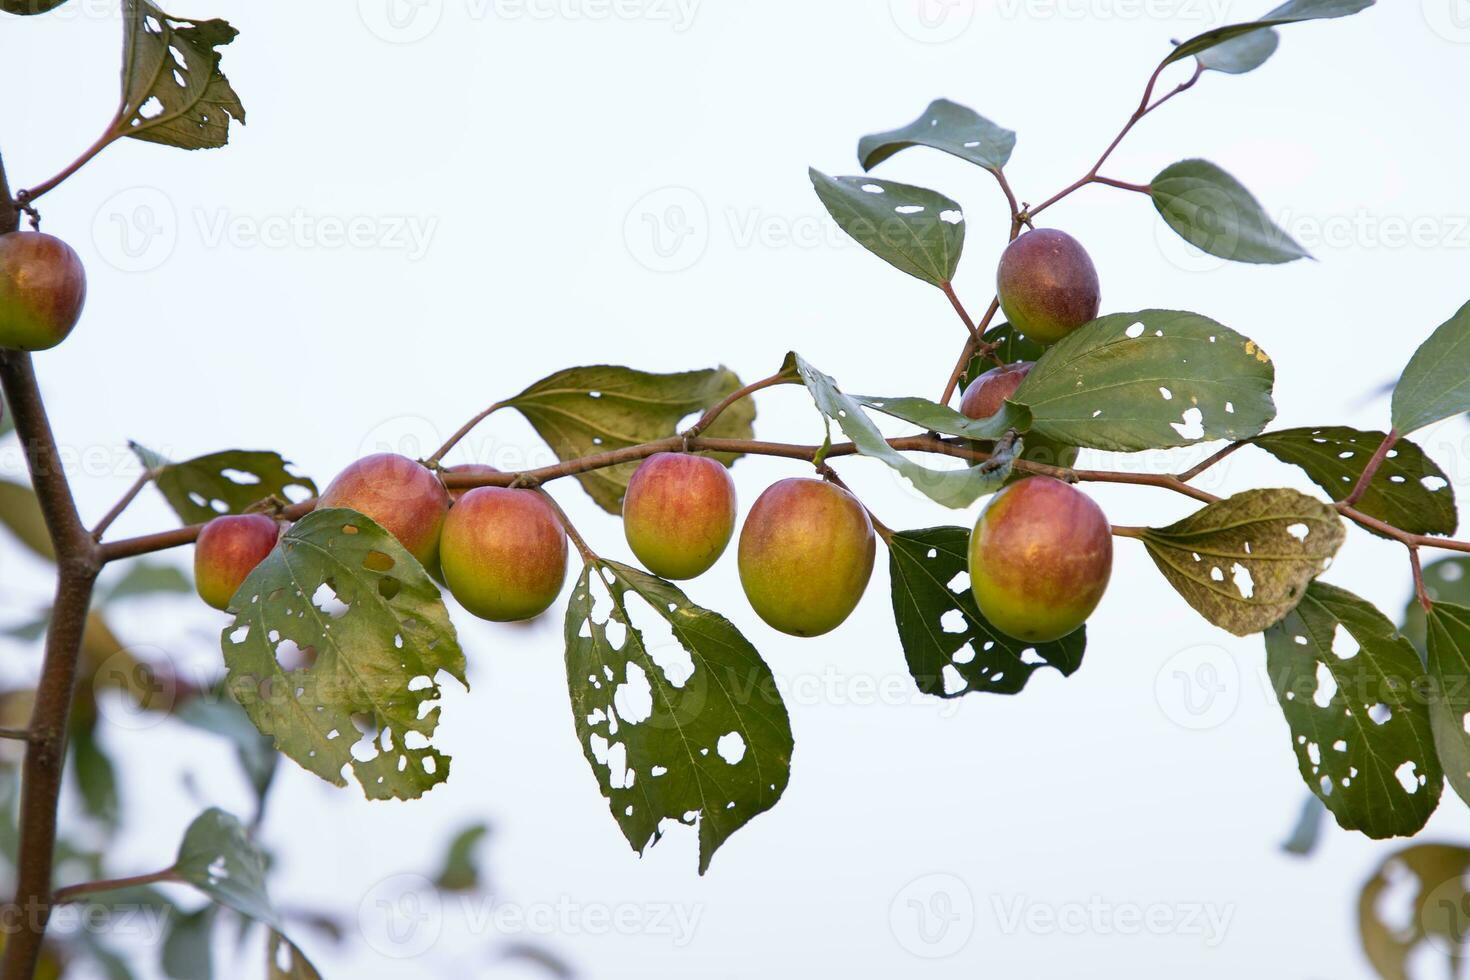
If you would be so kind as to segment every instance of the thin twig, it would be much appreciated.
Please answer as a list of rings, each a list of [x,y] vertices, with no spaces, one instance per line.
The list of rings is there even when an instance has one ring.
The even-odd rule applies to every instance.
[[[424,460],[425,464],[432,467],[436,464],[460,441],[481,422],[495,412],[504,407],[504,402],[497,402],[477,414],[465,423],[442,445],[435,451],[433,455]]]
[[[751,383],[731,393],[718,403],[709,409],[687,429],[682,434],[683,438],[693,439],[704,431],[731,405],[757,391],[780,384],[793,383],[799,379],[795,376],[784,372],[778,372],[768,377]]]
[[[151,481],[154,475],[152,469],[145,469],[114,506],[106,513],[92,530],[91,535],[94,541],[100,541],[105,533],[116,520]]]
[[[981,321],[971,332],[952,371],[939,402],[943,405],[947,405],[955,393],[959,381],[971,359],[982,350],[989,354],[993,353],[993,345],[987,345],[983,340],[984,334],[999,309],[999,300],[997,296],[992,301]]]
[[[29,731],[25,729],[21,729],[6,727],[0,729],[0,738],[22,741],[28,741],[30,737]]]
[[[1412,546],[1408,549],[1416,595],[1423,610],[1427,615],[1432,609],[1432,603],[1424,581],[1418,547]]]
[[[1359,501],[1368,488],[1373,478],[1400,437],[1397,430],[1391,428],[1368,461],[1349,495],[1341,502],[1348,506],[1353,506]]]
[[[173,867],[161,871],[126,877],[85,882],[58,889],[52,897],[52,904],[57,905],[66,904],[88,895],[104,892],[165,882],[176,882],[182,880]]]

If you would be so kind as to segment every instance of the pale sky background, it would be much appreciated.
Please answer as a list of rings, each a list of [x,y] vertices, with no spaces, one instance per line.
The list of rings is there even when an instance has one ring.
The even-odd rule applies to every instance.
[[[116,145],[43,202],[45,229],[72,242],[89,268],[89,307],[70,342],[35,359],[84,514],[95,519],[135,477],[130,437],[180,459],[221,448],[276,448],[323,484],[354,457],[386,445],[421,454],[478,409],[565,365],[610,362],[663,371],[727,364],[749,380],[770,373],[792,347],[853,390],[936,396],[963,336],[942,295],[842,240],[809,187],[805,167],[853,174],[858,136],[910,122],[936,96],[959,100],[1020,134],[1008,172],[1019,196],[1035,203],[1083,172],[1124,120],[1170,40],[1265,12],[1268,0],[951,0],[794,3],[771,0],[341,0],[332,4],[192,0],[173,14],[226,17],[242,32],[223,62],[250,115],[226,149],[192,154],[141,143]],[[618,832],[573,736],[559,639],[564,600],[529,629],[485,625],[456,610],[474,691],[448,690],[437,743],[455,757],[452,779],[416,803],[370,803],[285,763],[262,836],[281,858],[271,888],[279,905],[327,904],[367,926],[339,948],[299,934],[327,977],[543,976],[530,966],[497,964],[491,950],[524,939],[543,940],[591,978],[796,976],[903,977],[1367,977],[1355,932],[1357,887],[1396,846],[1329,828],[1310,861],[1278,851],[1304,797],[1286,726],[1265,682],[1260,638],[1234,639],[1194,615],[1133,543],[1119,540],[1112,587],[1090,625],[1087,658],[1072,679],[1041,671],[1021,695],[941,702],[913,693],[893,627],[883,554],[862,607],[833,635],[801,642],[767,629],[744,603],[732,553],[687,591],[740,625],[782,680],[796,741],[790,786],[779,805],[733,836],[699,879],[693,830],[676,829],[639,861]],[[1086,188],[1044,215],[1087,245],[1100,271],[1105,313],[1164,306],[1200,311],[1257,340],[1276,360],[1278,427],[1325,423],[1384,428],[1388,401],[1371,396],[1467,297],[1470,13],[1463,0],[1398,0],[1345,20],[1286,28],[1275,59],[1246,77],[1213,75],[1138,127],[1104,173],[1140,183],[1173,161],[1200,155],[1230,170],[1319,260],[1272,268],[1218,263],[1179,244],[1142,196]],[[0,147],[15,186],[34,184],[62,167],[107,124],[116,98],[117,4],[75,0],[50,17],[0,19]],[[108,725],[106,743],[128,766],[128,827],[111,869],[131,874],[167,865],[183,829],[204,804],[248,811],[248,792],[223,746],[170,723],[142,731]],[[408,948],[384,940],[376,902],[435,865],[450,831],[481,818],[496,825],[488,850],[497,900],[521,909],[636,909],[647,927],[626,935],[572,926],[545,936],[487,924],[483,908],[446,903]],[[908,150],[877,173],[941,190],[965,205],[969,232],[956,289],[978,316],[991,295],[1005,206],[989,175],[934,151]],[[220,617],[193,602],[143,606],[119,631],[186,663],[217,666]],[[1409,591],[1403,550],[1354,530],[1329,577],[1397,617]],[[892,527],[972,522],[918,498],[878,463],[853,459],[839,470]],[[1015,910],[1071,911],[1089,904],[1164,910],[1177,924],[1166,934],[1038,928]],[[513,468],[546,455],[525,422],[508,413],[483,425],[461,455]],[[1160,490],[1101,488],[1092,491],[1116,524],[1169,523],[1194,505]],[[820,423],[800,389],[759,394],[761,438],[816,441]],[[1306,483],[1298,473],[1247,451],[1202,483],[1214,491]],[[568,480],[552,490],[604,555],[626,558],[620,527]],[[5,615],[17,615],[50,594],[39,565],[5,548]],[[1457,420],[1418,438],[1464,491],[1470,432]],[[765,485],[804,466],[756,458],[735,468],[743,511]],[[1448,791],[1421,840],[1470,841],[1466,808]],[[172,526],[173,515],[151,492],[117,524],[120,535]],[[1198,731],[1185,699],[1203,667],[1226,686]],[[953,915],[938,943],[919,935],[912,902]],[[316,234],[356,218],[366,233],[355,245],[325,244]],[[254,975],[255,944],[219,962],[223,975]],[[1199,452],[1112,465],[1178,469]]]

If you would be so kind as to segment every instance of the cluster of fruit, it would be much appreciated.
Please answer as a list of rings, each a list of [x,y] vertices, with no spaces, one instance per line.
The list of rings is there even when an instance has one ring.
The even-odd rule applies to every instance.
[[[556,507],[538,490],[492,486],[451,492],[431,469],[404,456],[380,454],[360,459],[338,475],[320,496],[317,507],[347,507],[371,518],[397,538],[471,613],[494,622],[530,619],[550,607],[564,583],[569,543]],[[1078,628],[1096,606],[1108,582],[1112,557],[1110,524],[1094,502],[1068,483],[1034,475],[1015,482],[997,494],[980,518],[971,541],[970,580],[979,608],[996,627],[1024,641],[1056,640]],[[766,488],[749,511],[738,544],[739,576],[751,606],[765,622],[784,633],[806,637],[824,634],[841,624],[858,604],[872,573],[876,547],[875,528],[864,506],[846,489],[820,479],[793,477]],[[704,573],[719,559],[733,536],[737,515],[735,487],[724,465],[710,457],[661,452],[646,459],[631,477],[623,503],[624,530],[631,549],[649,571],[666,579],[686,580]],[[998,273],[999,298],[1012,325],[1037,342],[1052,343],[1098,314],[1098,279],[1088,255],[1075,240],[1061,232],[1037,229],[1020,236],[1003,254]],[[196,546],[196,582],[204,601],[224,610],[248,574],[276,546],[278,522],[263,514],[218,517],[203,529]],[[1031,364],[1004,364],[976,378],[964,393],[960,409],[971,418],[989,417],[1016,391]],[[495,474],[493,467],[473,464],[446,468],[445,473]]]

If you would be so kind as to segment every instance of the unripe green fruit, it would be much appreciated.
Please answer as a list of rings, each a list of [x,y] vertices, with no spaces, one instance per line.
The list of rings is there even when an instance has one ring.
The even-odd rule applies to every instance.
[[[60,344],[78,322],[86,295],[86,276],[79,257],[68,245],[55,237],[37,232],[12,232],[0,236],[0,347],[28,351],[46,350]]]
[[[993,368],[976,377],[965,390],[960,405],[960,412],[971,419],[989,418],[1000,411],[1005,401],[1012,396],[1033,367],[1035,362],[1022,361]]]
[[[566,533],[553,507],[534,490],[483,487],[470,490],[451,509],[441,536],[440,564],[449,590],[468,611],[484,619],[500,622],[529,619],[541,613],[554,602],[565,580],[568,548]]]
[[[341,472],[320,495],[316,508],[342,507],[353,509],[370,518],[394,536],[427,569],[436,565],[441,530],[450,505],[449,495],[435,474],[413,460],[390,452],[368,456],[354,462]]]
[[[1096,502],[1067,483],[1048,477],[1032,476],[1010,485],[995,495],[978,520],[970,541],[969,568],[972,589],[981,613],[997,629],[1020,640],[1042,643],[1062,638],[1082,625],[1098,604],[1106,588],[1112,565],[1111,527]]]
[[[252,570],[262,562],[274,548],[280,533],[280,527],[274,519],[264,514],[218,516],[208,522],[200,532],[195,544],[194,571],[196,590],[205,602],[216,609],[225,610],[233,596]]]
[[[821,480],[792,478],[773,484],[755,501],[742,529],[738,552],[740,579],[752,607],[767,624],[790,635],[810,637],[825,634],[842,623],[857,605],[871,576],[876,548],[874,529],[862,505],[847,491]]]
[[[658,453],[645,460],[631,478],[622,504],[626,539],[637,557],[650,572],[665,579],[692,579],[709,569],[719,558],[732,538],[736,516],[735,487],[726,467],[714,459],[679,453]]]
[[[1085,249],[1071,236],[1055,229],[1037,229],[1023,234],[1010,243],[1002,255],[997,274],[997,291],[999,302],[1011,325],[1028,338],[1043,344],[1054,343],[1097,316],[1100,303],[1100,287],[1095,267]]]

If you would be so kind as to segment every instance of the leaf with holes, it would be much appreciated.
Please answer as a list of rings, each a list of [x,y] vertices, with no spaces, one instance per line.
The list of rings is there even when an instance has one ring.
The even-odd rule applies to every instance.
[[[1393,391],[1391,413],[1393,428],[1405,435],[1430,424],[1470,410],[1470,303],[1466,303],[1447,321],[1439,326],[1412,356]]]
[[[1287,722],[1303,779],[1345,829],[1358,830],[1373,838],[1410,835],[1422,828],[1439,801],[1443,779],[1433,740],[1429,712],[1420,695],[1426,682],[1423,667],[1414,649],[1386,617],[1356,595],[1320,582],[1313,582],[1295,609],[1265,633],[1269,675]]]
[[[1457,528],[1457,512],[1453,491],[1443,471],[1415,444],[1401,439],[1385,459],[1357,504],[1356,509],[1411,533],[1450,535]],[[1282,461],[1299,467],[1334,500],[1343,500],[1352,490],[1367,463],[1382,442],[1385,434],[1338,426],[1298,428],[1265,433],[1249,440]]]
[[[1444,844],[1414,844],[1388,855],[1363,887],[1358,898],[1359,931],[1363,949],[1378,976],[1386,980],[1406,980],[1420,976],[1458,976],[1470,925],[1470,893],[1465,885],[1470,872],[1470,848]],[[1436,958],[1444,961],[1438,972],[1411,972],[1409,963],[1426,966]]]
[[[947,698],[974,692],[1014,694],[1022,690],[1035,670],[1050,665],[1067,677],[1079,668],[1085,647],[1085,626],[1058,641],[1034,645],[1014,639],[991,626],[979,611],[970,586],[968,574],[969,531],[962,527],[938,527],[895,533],[885,539],[890,553],[890,575],[895,622],[909,669],[921,692]]]
[[[1262,264],[1278,264],[1310,256],[1307,252],[1271,220],[1259,203],[1238,181],[1216,165],[1204,160],[1192,159],[1172,164],[1154,177],[1149,186],[1154,205],[1166,223],[1186,241],[1205,252],[1232,261]]]
[[[1346,535],[1334,508],[1291,489],[1256,489],[1215,502],[1166,528],[1144,528],[1137,534],[1162,573],[1194,609],[1212,623],[1240,637],[1261,631],[1280,620],[1300,599],[1308,583],[1324,570]]]
[[[1311,20],[1334,18],[1355,14],[1373,5],[1376,0],[1289,0],[1254,21],[1227,25],[1201,33],[1177,46],[1164,61],[1165,65],[1192,56],[1198,56],[1211,49],[1231,41],[1274,27]]]
[[[573,593],[566,619],[566,668],[577,737],[624,836],[638,853],[660,838],[665,819],[699,825],[699,873],[704,874],[716,849],[754,816],[773,807],[786,788],[793,745],[788,716],[773,675],[754,648],[725,617],[695,605],[676,586],[626,565],[595,559],[585,566]],[[633,608],[665,620],[640,628],[633,620]],[[672,632],[672,641],[651,642],[649,629]]]
[[[809,175],[817,194],[840,228],[858,243],[898,269],[938,287],[951,281],[956,271],[964,240],[964,218],[959,204],[934,191],[899,183],[860,176],[830,177],[811,168]]]
[[[223,514],[238,514],[265,499],[275,497],[289,503],[314,497],[318,491],[313,481],[290,471],[292,464],[277,453],[268,451],[226,450],[175,463],[135,443],[129,445],[144,465],[154,471],[154,482],[169,504],[186,524],[201,523]]]
[[[1272,397],[1275,370],[1268,356],[1249,339],[1202,315],[1182,311],[1148,310],[1104,316],[1085,324],[1047,350],[1010,399],[1028,410],[1031,432],[1067,445],[1119,451],[1132,451],[1190,445],[1211,439],[1242,439],[1258,434],[1276,414]]]
[[[1470,737],[1465,722],[1470,713],[1470,607],[1436,601],[1427,616],[1427,666],[1432,696],[1428,700],[1435,746],[1447,780],[1462,800],[1470,802]]]
[[[429,743],[439,720],[437,675],[442,669],[466,686],[465,660],[438,589],[420,565],[387,531],[356,511],[332,508],[311,512],[285,532],[270,555],[252,571],[230,602],[237,619],[221,635],[229,689],[256,727],[297,763],[335,785],[347,785],[343,770],[350,765],[368,798],[416,798],[447,778],[449,759]]]
[[[239,32],[222,19],[194,21],[172,17],[146,0],[124,0],[125,34],[121,105],[113,135],[130,137],[187,149],[218,148],[227,144],[230,121],[245,122],[245,111],[235,91],[220,70],[221,56],[217,49],[232,42]]]
[[[265,856],[250,839],[239,820],[223,810],[211,808],[196,818],[185,833],[173,870],[184,881],[194,886],[214,901],[271,929],[267,945],[268,974],[272,978],[305,978],[320,980],[318,972],[284,934],[282,921],[270,902],[265,880],[267,864]]]
[[[861,455],[881,460],[905,477],[911,485],[937,503],[953,508],[966,508],[981,496],[999,490],[1010,472],[1011,455],[997,456],[979,466],[964,466],[942,470],[930,469],[910,459],[891,447],[857,401],[841,392],[833,379],[814,368],[792,352],[787,356],[786,365],[794,367],[810,392],[820,412],[836,422]],[[883,411],[897,410],[923,399],[895,399],[891,405],[885,399],[877,399],[875,404],[885,404]],[[959,414],[936,404],[924,402],[940,414],[965,421]]]
[[[1016,134],[995,124],[967,107],[945,99],[932,101],[918,120],[900,128],[863,137],[859,142],[858,155],[861,167],[867,171],[903,149],[914,146],[925,146],[940,150],[992,171],[1001,169],[1008,161],[1015,144]]]
[[[538,381],[502,405],[520,410],[561,461],[569,460],[674,436],[686,416],[704,412],[743,386],[739,378],[726,367],[659,375],[618,366],[601,365],[566,369]],[[633,461],[576,474],[578,481],[601,508],[619,515],[627,483],[640,463]],[[746,397],[727,407],[703,435],[720,438],[747,439],[753,437],[754,402]],[[738,456],[734,454],[709,454],[730,466]]]

